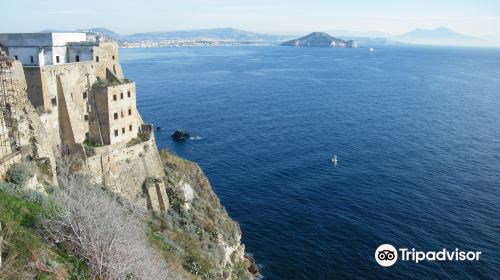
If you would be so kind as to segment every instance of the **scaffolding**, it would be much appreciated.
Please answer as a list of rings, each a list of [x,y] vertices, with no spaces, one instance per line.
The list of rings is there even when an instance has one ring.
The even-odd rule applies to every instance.
[[[20,145],[19,140],[18,121],[16,112],[17,104],[16,91],[13,83],[11,67],[12,69],[12,60],[9,58],[0,50],[0,165],[3,165],[19,155]]]

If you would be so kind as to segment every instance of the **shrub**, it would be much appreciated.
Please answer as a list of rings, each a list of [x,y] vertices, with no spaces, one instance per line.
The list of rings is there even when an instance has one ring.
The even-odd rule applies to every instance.
[[[111,81],[107,79],[100,79],[102,80],[98,80],[91,86],[94,88],[103,88],[110,87],[118,85],[120,85],[120,83],[115,81]]]
[[[40,173],[41,174],[49,176],[53,176],[52,171],[50,161],[48,158],[44,158],[36,161],[36,164],[38,169]]]
[[[29,179],[34,176],[35,172],[35,168],[34,167],[31,163],[26,162],[22,162],[20,163],[14,164],[10,169],[7,174],[7,181],[14,184],[19,185],[24,185],[28,179]]]
[[[22,188],[18,185],[8,182],[0,182],[0,190],[12,195],[16,195],[21,189]]]
[[[130,140],[126,145],[126,147],[130,147],[138,144],[142,142],[141,140],[137,138],[134,138]]]
[[[54,198],[58,206],[42,222],[47,237],[51,240],[57,242],[62,242],[68,247],[69,251],[75,252],[85,258],[88,264],[92,278],[105,279],[166,279],[167,273],[165,265],[153,249],[149,246],[144,217],[132,208],[122,206],[105,191],[89,183],[85,178],[59,179],[64,188],[54,193]]]
[[[22,195],[22,199],[24,199],[24,200],[38,204],[44,204],[46,201],[46,196],[39,192],[31,190],[26,190]]]
[[[88,139],[84,140],[83,144],[85,151],[85,153],[87,156],[91,156],[95,155],[95,148],[96,146],[94,142]]]

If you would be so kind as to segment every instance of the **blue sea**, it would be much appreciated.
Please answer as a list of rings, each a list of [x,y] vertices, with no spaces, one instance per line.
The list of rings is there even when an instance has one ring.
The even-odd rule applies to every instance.
[[[500,49],[425,47],[381,47],[370,53],[367,48],[347,49],[251,47],[190,47],[119,50],[125,75],[137,82],[139,109],[145,121],[165,129],[156,135],[159,148],[168,148],[201,166],[231,217],[240,223],[246,250],[256,258],[266,279],[500,279]],[[473,262],[399,262],[387,268],[378,265],[374,257],[375,249],[384,242],[397,247],[426,251],[451,250],[482,251],[480,260]],[[182,143],[174,143],[169,136],[176,129],[185,129],[197,137]],[[338,157],[337,167],[330,162],[334,154]]]

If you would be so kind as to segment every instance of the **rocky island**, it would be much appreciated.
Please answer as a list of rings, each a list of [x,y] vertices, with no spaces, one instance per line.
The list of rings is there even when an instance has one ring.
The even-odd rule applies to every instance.
[[[336,48],[357,48],[357,43],[353,40],[345,41],[341,39],[333,37],[326,33],[322,32],[313,32],[306,36],[293,40],[285,42],[281,46],[306,47],[313,47]]]

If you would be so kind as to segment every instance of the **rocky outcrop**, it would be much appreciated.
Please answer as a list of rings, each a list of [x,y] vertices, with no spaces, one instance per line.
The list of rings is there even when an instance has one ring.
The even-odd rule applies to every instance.
[[[357,44],[354,40],[346,41],[331,36],[326,33],[322,32],[313,32],[308,35],[301,38],[289,41],[280,45],[282,46],[305,47],[315,47],[336,48],[357,48]]]
[[[184,131],[180,130],[176,130],[171,136],[175,141],[182,141],[190,138],[190,134]]]
[[[47,181],[52,184],[57,184],[56,177],[56,164],[54,151],[47,141],[48,135],[36,111],[28,99],[26,91],[27,87],[22,65],[19,61],[10,60],[5,64],[9,67],[0,71],[8,71],[8,76],[3,76],[6,80],[6,85],[5,92],[1,93],[5,99],[10,100],[8,105],[13,123],[4,125],[11,126],[4,129],[12,130],[10,135],[16,135],[16,144],[18,152],[16,161],[18,162],[22,159],[29,159],[36,162],[43,169],[43,174],[39,174],[42,179]],[[9,164],[8,162],[2,162],[0,165]],[[2,154],[2,158],[7,155]],[[3,56],[4,60],[7,57]],[[15,154],[13,149],[12,154]]]
[[[241,242],[241,231],[238,224],[231,219],[211,187],[209,182],[198,165],[180,158],[168,151],[161,151],[160,155],[164,166],[164,179],[170,205],[165,219],[159,221],[154,230],[158,239],[172,248],[170,252],[165,253],[167,258],[175,259],[182,264],[183,269],[204,279],[251,279],[252,277],[248,270],[250,263],[244,256],[244,246]]]

